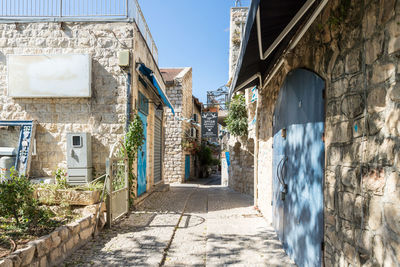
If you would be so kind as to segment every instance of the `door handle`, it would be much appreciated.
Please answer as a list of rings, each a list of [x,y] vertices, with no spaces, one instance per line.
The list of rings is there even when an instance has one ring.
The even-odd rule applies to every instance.
[[[285,200],[287,192],[288,192],[288,187],[286,183],[285,182],[284,175],[283,170],[284,172],[284,168],[288,160],[288,157],[286,156],[282,158],[278,164],[277,169],[277,177],[279,182],[283,188],[280,193],[281,197],[281,200]]]

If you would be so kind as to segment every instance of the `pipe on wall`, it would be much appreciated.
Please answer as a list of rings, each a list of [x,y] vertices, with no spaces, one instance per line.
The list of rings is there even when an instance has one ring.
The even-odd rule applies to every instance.
[[[126,95],[127,99],[126,110],[126,122],[125,131],[128,132],[131,119],[131,105],[132,107],[131,100],[131,96],[132,98],[131,91],[131,74],[129,70],[127,73],[127,78],[126,82],[127,86],[127,91]]]

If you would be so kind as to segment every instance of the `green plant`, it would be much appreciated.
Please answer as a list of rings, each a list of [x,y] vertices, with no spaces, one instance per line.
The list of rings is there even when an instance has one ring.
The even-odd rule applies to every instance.
[[[7,218],[13,217],[18,227],[22,225],[42,223],[50,218],[46,212],[38,207],[37,203],[33,197],[33,186],[25,176],[19,176],[14,167],[10,171],[10,178],[0,182],[0,216]]]
[[[227,123],[227,128],[229,132],[233,134],[235,136],[247,136],[248,132],[248,124],[247,120],[248,120],[245,98],[243,95],[235,95],[229,105],[228,114],[227,118],[225,120],[226,125]]]
[[[69,186],[67,182],[67,174],[65,170],[61,168],[58,168],[54,173],[55,178],[56,182],[57,188],[62,189],[67,189]]]
[[[198,151],[197,154],[201,166],[204,167],[208,166],[212,164],[213,157],[212,156],[212,152],[210,148],[204,144],[203,144]]]
[[[212,164],[213,166],[217,166],[221,165],[221,163],[220,159],[214,158],[212,160]]]
[[[145,137],[144,134],[144,129],[142,121],[137,113],[130,124],[124,140],[123,145],[120,151],[120,156],[123,157],[128,156],[129,174],[129,178],[130,198],[131,202],[135,196],[136,192],[134,192],[133,184],[136,179],[136,177],[132,171],[132,167],[137,155],[139,148],[143,145]]]

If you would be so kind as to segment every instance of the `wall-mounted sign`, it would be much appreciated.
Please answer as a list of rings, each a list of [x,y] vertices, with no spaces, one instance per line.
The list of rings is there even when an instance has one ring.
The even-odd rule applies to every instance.
[[[201,126],[202,132],[202,138],[209,138],[218,137],[218,126],[217,122],[218,118],[218,113],[216,112],[203,112],[201,116],[202,116],[202,128]]]
[[[8,95],[16,98],[20,98],[71,97],[91,97],[91,59],[90,55],[82,54],[62,54],[58,55],[8,55]]]

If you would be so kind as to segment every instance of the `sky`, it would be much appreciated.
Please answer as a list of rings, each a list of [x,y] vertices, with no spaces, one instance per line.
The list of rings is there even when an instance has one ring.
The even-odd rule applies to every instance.
[[[172,67],[193,67],[193,95],[197,97],[204,103],[206,103],[206,92],[215,90],[224,85],[228,82],[229,62],[229,32],[230,8],[234,6],[235,0],[138,0],[159,52],[159,68]],[[242,6],[249,6],[250,0],[242,0]]]

